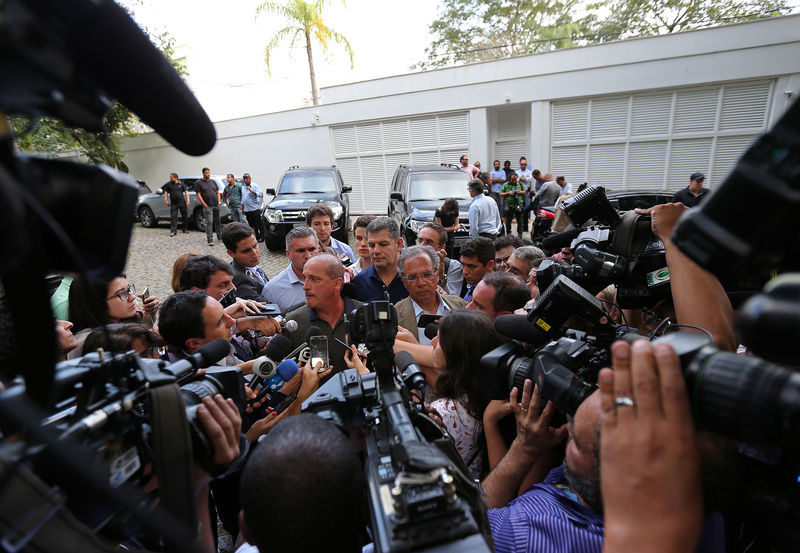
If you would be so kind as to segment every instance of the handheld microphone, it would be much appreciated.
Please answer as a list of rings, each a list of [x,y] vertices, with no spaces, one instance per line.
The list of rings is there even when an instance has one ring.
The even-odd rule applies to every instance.
[[[269,372],[262,377],[264,380],[264,386],[262,391],[272,392],[279,391],[282,386],[296,374],[299,369],[298,365],[293,359],[285,359],[276,366],[272,366]]]
[[[439,325],[436,323],[430,323],[424,327],[424,335],[430,340],[431,340],[438,335]]]
[[[281,320],[280,323],[281,328],[287,332],[295,332],[298,328],[298,323],[294,320]]]
[[[255,360],[253,366],[253,373],[256,375],[249,385],[253,388],[257,387],[263,380],[273,374],[278,363],[286,357],[291,348],[291,341],[283,335],[274,335],[265,349],[264,355]]]

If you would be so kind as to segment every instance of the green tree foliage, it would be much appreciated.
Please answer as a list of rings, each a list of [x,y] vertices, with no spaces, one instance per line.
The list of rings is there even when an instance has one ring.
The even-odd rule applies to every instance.
[[[265,48],[265,61],[268,71],[272,53],[284,39],[289,39],[292,47],[301,39],[306,50],[311,84],[313,105],[319,105],[319,94],[314,67],[312,39],[319,43],[323,53],[327,54],[330,42],[340,43],[345,49],[349,56],[352,68],[353,62],[353,51],[347,39],[342,35],[326,25],[322,17],[322,11],[327,1],[323,0],[308,2],[301,0],[289,0],[285,5],[270,1],[266,1],[258,6],[256,10],[257,15],[263,12],[268,12],[280,15],[287,21],[288,25],[277,31]]]
[[[417,64],[413,68],[425,69],[534,53],[625,38],[667,33],[781,15],[789,12],[786,0],[600,0],[596,1],[568,0],[539,1],[531,0],[441,0],[439,17],[428,26],[433,39],[426,51],[428,59]]]
[[[632,37],[665,34],[720,24],[727,24],[782,15],[788,12],[787,2],[783,0],[709,0],[701,1],[679,0],[606,0],[591,6],[591,8],[605,8],[610,14],[598,23],[594,31],[599,40],[615,40]]]
[[[107,132],[90,132],[83,129],[71,127],[56,118],[44,117],[33,121],[23,116],[13,116],[9,118],[20,150],[47,155],[53,155],[73,153],[95,164],[102,163],[126,172],[129,170],[123,160],[125,155],[121,149],[121,137],[132,136],[151,130],[122,104],[115,102],[104,117]],[[174,39],[165,32],[158,35],[150,35],[151,40],[165,55],[181,76],[186,77],[188,73],[183,62],[175,58]]]

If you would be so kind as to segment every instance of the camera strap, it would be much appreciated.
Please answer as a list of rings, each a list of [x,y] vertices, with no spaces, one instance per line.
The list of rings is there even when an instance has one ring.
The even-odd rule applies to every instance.
[[[158,479],[160,504],[178,520],[182,522],[193,532],[197,532],[197,515],[194,500],[193,467],[193,454],[190,433],[185,411],[185,407],[179,387],[175,384],[167,384],[151,388],[149,395],[151,410],[151,418],[153,457]]]

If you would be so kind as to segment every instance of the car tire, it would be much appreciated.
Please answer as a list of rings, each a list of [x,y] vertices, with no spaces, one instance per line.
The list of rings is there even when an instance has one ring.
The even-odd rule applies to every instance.
[[[332,236],[336,239],[348,245],[348,230],[346,226],[342,226],[342,227],[333,233],[332,232]]]
[[[202,232],[204,232],[206,228],[206,220],[204,216],[202,207],[196,209],[193,213],[192,218],[193,223],[196,229]]]
[[[157,226],[158,222],[151,208],[147,206],[143,206],[139,208],[138,214],[139,220],[142,226],[146,228],[154,228]]]
[[[285,240],[278,237],[265,236],[265,244],[268,250],[275,252],[284,251],[285,247]]]

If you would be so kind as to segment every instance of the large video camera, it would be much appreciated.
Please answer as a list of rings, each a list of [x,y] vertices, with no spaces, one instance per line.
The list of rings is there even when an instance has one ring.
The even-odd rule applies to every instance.
[[[108,279],[123,272],[131,235],[137,188],[133,178],[103,165],[86,165],[20,154],[6,116],[24,116],[34,125],[42,117],[57,117],[67,125],[93,132],[109,132],[104,119],[115,98],[173,145],[188,155],[205,155],[215,144],[215,131],[207,115],[180,76],[123,8],[112,0],[6,0],[0,3],[0,118],[0,189],[4,198],[0,226],[6,236],[16,236],[0,245],[0,270],[6,307],[17,331],[16,348],[28,354],[20,367],[3,367],[4,375],[19,374],[25,381],[4,393],[0,406],[5,438],[0,447],[2,549],[18,551],[98,551],[112,548],[94,535],[96,528],[124,527],[119,535],[142,530],[154,537],[153,544],[177,551],[193,551],[197,530],[192,477],[192,439],[199,460],[209,465],[208,443],[186,406],[212,390],[237,396],[233,382],[241,378],[223,369],[200,382],[186,382],[193,370],[183,365],[168,367],[129,356],[89,355],[76,363],[56,366],[57,346],[46,276],[57,271]],[[158,507],[151,513],[153,502],[131,483],[141,480],[148,469],[158,474]],[[159,81],[157,90],[148,83]]]
[[[387,301],[373,301],[354,310],[346,320],[351,343],[365,345],[369,352],[367,361],[375,371],[360,377],[353,368],[335,375],[303,404],[303,410],[332,421],[345,429],[362,425],[364,436],[365,467],[375,550],[380,553],[400,551],[482,552],[491,551],[491,536],[485,507],[476,484],[469,478],[467,469],[447,433],[427,418],[423,411],[424,375],[412,357],[404,351],[392,358],[392,348],[397,330],[397,316],[394,307]]]
[[[602,186],[591,186],[565,201],[559,206],[576,227],[589,223],[588,227],[581,229],[570,245],[574,258],[573,265],[565,267],[547,260],[537,269],[537,279],[540,289],[546,289],[558,275],[564,275],[595,294],[610,284],[617,284],[617,302],[623,308],[633,308],[649,306],[669,296],[669,274],[666,268],[664,245],[651,231],[650,217],[630,211],[620,214],[610,203]]]
[[[25,386],[22,382],[0,394],[1,423],[4,436],[12,436],[18,431],[49,435],[51,442],[47,447],[16,454],[14,444],[4,444],[2,449],[11,458],[26,462],[37,476],[51,486],[56,486],[66,494],[66,506],[82,522],[108,538],[124,541],[140,529],[128,520],[130,514],[86,491],[87,482],[70,474],[59,461],[59,444],[67,440],[78,447],[91,464],[95,479],[106,480],[112,488],[137,497],[155,472],[159,477],[161,500],[169,511],[173,506],[170,488],[175,481],[187,480],[190,486],[193,459],[210,474],[218,475],[228,468],[214,464],[214,447],[197,417],[197,408],[204,398],[219,394],[232,399],[242,414],[246,403],[241,370],[237,367],[210,367],[228,354],[230,345],[220,338],[205,345],[194,354],[172,364],[157,359],[143,359],[134,353],[110,354],[100,350],[56,366],[53,390],[55,410],[42,420],[41,426],[33,429],[15,415],[19,413],[17,406],[25,397]],[[0,498],[8,506],[14,495],[7,489],[1,489]],[[239,443],[243,459],[248,447],[244,436]],[[186,505],[184,498],[177,498],[175,505]],[[197,370],[205,367],[204,375],[197,377]]]
[[[800,274],[784,274],[768,283],[763,292],[749,298],[739,309],[738,327],[741,343],[767,359],[721,351],[712,344],[711,337],[690,331],[667,332],[653,343],[669,343],[679,356],[697,427],[729,438],[737,443],[738,459],[737,503],[727,506],[728,525],[740,524],[736,539],[750,551],[796,551],[800,538],[800,375],[796,345],[800,333]],[[574,413],[580,403],[596,389],[597,369],[611,365],[607,349],[614,337],[625,337],[626,330],[613,323],[590,292],[606,282],[624,282],[630,275],[630,260],[621,255],[619,231],[624,218],[605,205],[599,192],[590,189],[570,208],[578,225],[592,217],[609,227],[585,230],[572,242],[577,266],[563,267],[543,263],[536,277],[544,291],[528,315],[497,317],[497,331],[533,346],[529,351],[515,344],[496,349],[482,358],[485,379],[495,385],[496,398],[529,378],[537,384],[543,396],[567,413]],[[795,102],[774,128],[749,148],[726,181],[700,206],[687,211],[677,225],[671,241],[701,266],[714,272],[724,284],[745,271],[757,276],[796,263],[797,238],[796,215],[800,206],[800,174],[797,170],[800,153],[800,102]],[[771,200],[777,214],[755,230],[741,223],[749,206],[742,199],[745,188],[750,195],[757,189]],[[572,315],[591,325],[588,331],[571,330],[567,323]],[[634,230],[623,244],[642,244]],[[606,250],[599,252],[593,245],[603,243]]]

